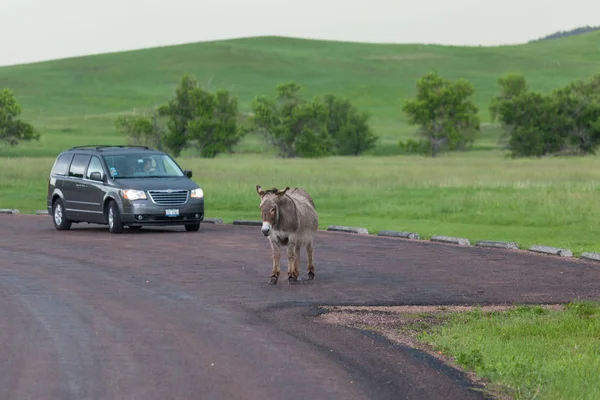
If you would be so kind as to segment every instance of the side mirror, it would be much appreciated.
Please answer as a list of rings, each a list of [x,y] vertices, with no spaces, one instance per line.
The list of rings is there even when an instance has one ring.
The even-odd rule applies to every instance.
[[[95,171],[97,172],[92,172],[90,175],[90,179],[96,181],[103,181],[103,175],[99,172]]]
[[[188,178],[191,178],[192,176],[192,171],[190,170],[185,170],[184,173]]]

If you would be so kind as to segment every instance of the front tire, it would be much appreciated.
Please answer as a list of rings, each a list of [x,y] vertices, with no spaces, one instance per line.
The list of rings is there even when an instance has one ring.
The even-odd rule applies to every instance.
[[[52,208],[53,221],[54,225],[57,230],[67,230],[71,228],[72,222],[66,218],[66,215],[62,199],[58,198],[53,204],[53,210]]]
[[[194,224],[186,224],[185,227],[186,231],[190,232],[194,232],[198,231],[200,227],[200,223],[196,223]]]
[[[117,203],[113,200],[111,200],[108,205],[107,212],[107,216],[109,232],[117,234],[123,232],[124,228]]]

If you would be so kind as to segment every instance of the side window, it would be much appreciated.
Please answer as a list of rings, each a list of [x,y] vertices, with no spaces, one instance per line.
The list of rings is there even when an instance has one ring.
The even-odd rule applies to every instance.
[[[122,170],[120,166],[122,157],[108,156],[103,156],[104,159],[108,167],[109,173],[113,178],[117,177],[120,174],[122,174]]]
[[[99,158],[95,156],[92,156],[86,174],[86,179],[90,179],[91,174],[94,172],[100,172],[102,176],[103,175],[104,175],[103,167]]]
[[[69,172],[69,176],[72,177],[83,178],[86,167],[91,156],[89,155],[76,154],[73,158],[70,168]]]
[[[53,174],[62,175],[66,175],[68,171],[69,164],[71,160],[72,156],[72,154],[62,154],[56,160],[51,172]]]

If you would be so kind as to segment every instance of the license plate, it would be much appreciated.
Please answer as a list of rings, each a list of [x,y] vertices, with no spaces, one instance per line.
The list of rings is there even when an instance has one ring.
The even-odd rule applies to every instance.
[[[175,217],[179,216],[179,210],[177,209],[166,209],[165,211],[165,215],[168,217]]]

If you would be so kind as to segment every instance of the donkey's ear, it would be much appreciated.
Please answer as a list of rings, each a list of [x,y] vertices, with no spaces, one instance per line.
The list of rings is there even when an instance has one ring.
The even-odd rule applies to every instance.
[[[256,185],[256,190],[259,196],[262,197],[265,195],[265,192],[260,185]]]
[[[290,189],[288,185],[285,189],[277,191],[276,195],[277,194],[279,196],[283,195]]]

